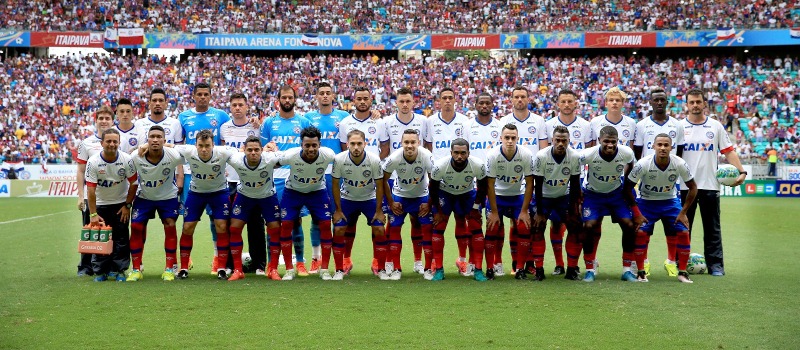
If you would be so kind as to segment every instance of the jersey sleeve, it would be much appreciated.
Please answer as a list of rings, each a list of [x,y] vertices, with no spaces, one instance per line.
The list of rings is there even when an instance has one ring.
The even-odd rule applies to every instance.
[[[485,169],[486,174],[485,175],[490,178],[495,178],[497,173],[496,166],[496,158],[494,153],[487,156],[487,160],[484,167]]]
[[[381,166],[381,170],[384,172],[389,173],[391,174],[394,170],[394,162],[395,164],[394,157],[390,156],[385,159]]]
[[[89,156],[88,150],[86,145],[85,142],[81,141],[78,145],[78,155],[76,161],[80,164],[87,164]]]
[[[372,160],[372,165],[371,167],[373,179],[376,180],[383,179],[384,175],[381,168],[381,162],[378,156],[374,155],[373,156],[371,160]]]
[[[425,129],[424,136],[424,142],[428,143],[432,143],[433,142],[432,133],[432,118],[428,117],[430,118],[425,119],[424,122],[423,128]]]
[[[725,154],[730,152],[734,150],[734,146],[730,140],[730,138],[727,132],[724,128],[721,123],[715,123],[717,129],[716,133],[719,135],[718,140],[718,146],[721,154]]]
[[[537,129],[538,139],[541,140],[548,140],[547,127],[545,122],[543,118],[540,118],[538,122],[539,125],[537,125],[538,131]]]
[[[532,170],[532,174],[535,176],[544,176],[544,165],[545,161],[543,156],[539,154],[537,154],[533,159]]]
[[[223,157],[226,161],[231,157],[239,152],[240,151],[236,148],[229,146],[218,146],[219,149],[220,147],[220,152]]]
[[[443,171],[438,164],[434,163],[431,168],[431,172],[430,176],[431,180],[440,181],[442,180]]]
[[[333,150],[327,147],[320,147],[320,155],[325,157],[325,161],[329,163],[334,161],[336,154]]]
[[[636,163],[627,178],[627,179],[634,183],[638,183],[640,179],[643,172],[643,161],[641,160],[637,162]]]
[[[682,123],[676,123],[676,134],[677,132],[675,143],[676,147],[679,146],[684,146],[685,144],[684,135],[685,137],[684,131],[684,127]]]
[[[129,182],[134,183],[137,179],[137,173],[132,159],[128,159],[127,163],[125,167],[126,173],[126,178],[127,178]]]
[[[682,161],[678,167],[678,172],[680,176],[684,183],[693,180],[693,174],[692,174],[690,169],[688,163],[684,161]]]
[[[476,179],[479,180],[486,178],[487,176],[486,166],[484,162],[480,161],[478,161],[477,163],[476,161],[477,170]]]
[[[338,136],[340,143],[342,143],[346,144],[347,142],[347,127],[348,123],[346,122],[347,118],[345,118],[339,123],[338,132]]]
[[[173,143],[178,144],[183,143],[185,140],[184,135],[184,131],[181,123],[176,120],[173,127]]]
[[[388,126],[387,124],[384,120],[380,119],[382,120],[378,120],[378,129],[380,133],[378,137],[380,143],[384,143],[389,141],[389,135]]]
[[[630,163],[635,161],[635,155],[632,149],[627,147],[626,147],[622,149],[624,150],[623,158],[623,161],[626,163]]]
[[[581,165],[580,154],[575,154],[573,155],[574,159],[571,165],[570,171],[571,175],[580,175],[582,166]]]
[[[643,138],[644,134],[642,127],[640,123],[637,123],[634,129],[635,130],[634,135],[635,135],[634,139],[633,146],[643,146],[644,142]],[[682,130],[680,130],[681,137],[682,139]],[[680,145],[683,143],[676,143],[676,145]]]
[[[331,175],[334,178],[341,178],[342,176],[342,166],[345,158],[340,157],[336,157],[333,163]],[[346,154],[343,151],[342,154]]]
[[[92,187],[96,186],[98,180],[97,175],[97,168],[95,162],[86,162],[85,181],[87,185],[87,186]]]

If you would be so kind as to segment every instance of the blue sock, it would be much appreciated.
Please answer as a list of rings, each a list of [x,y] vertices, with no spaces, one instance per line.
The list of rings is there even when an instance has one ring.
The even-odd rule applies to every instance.
[[[295,252],[297,262],[304,262],[304,234],[303,230],[301,226],[295,226],[293,229],[292,235]]]
[[[316,223],[312,223],[310,230],[312,247],[319,247],[321,244],[320,232],[319,227]]]

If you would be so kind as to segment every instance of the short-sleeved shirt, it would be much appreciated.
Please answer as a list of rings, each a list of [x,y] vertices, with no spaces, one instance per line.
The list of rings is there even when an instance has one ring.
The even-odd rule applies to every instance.
[[[515,115],[511,113],[500,119],[501,127],[510,124],[516,125],[518,132],[518,145],[525,147],[534,155],[539,151],[539,140],[548,140],[548,135],[544,119],[540,116],[529,112],[528,117],[524,120],[517,119]]]
[[[115,125],[115,129],[120,133],[119,151],[123,152],[128,153],[135,149],[139,146],[138,136],[138,132],[136,127],[134,124],[129,130],[122,130],[119,125]]]
[[[525,182],[525,177],[533,175],[533,156],[527,148],[518,146],[512,156],[508,157],[502,153],[502,147],[497,147],[489,152],[486,165],[487,171],[487,176],[495,179],[495,194],[505,196],[515,196],[524,193],[523,185]]]
[[[649,200],[656,200],[675,199],[677,194],[676,182],[679,178],[684,183],[694,178],[688,165],[683,159],[671,154],[669,163],[665,169],[659,168],[655,161],[655,155],[650,155],[639,160],[635,165],[628,178],[631,182],[639,184],[639,195],[642,199]]]
[[[237,173],[238,182],[237,187],[237,192],[250,198],[259,199],[275,195],[276,191],[274,186],[273,173],[275,165],[278,163],[280,155],[275,152],[263,152],[256,167],[252,167],[248,164],[245,153],[236,154],[228,159],[228,164],[233,171]]]
[[[721,123],[711,118],[706,118],[705,122],[701,124],[693,124],[686,119],[682,120],[682,124],[684,128],[684,148],[682,157],[688,165],[694,176],[698,189],[719,191],[719,183],[716,177],[716,172],[718,165],[718,153],[725,154],[734,150],[734,146],[730,140],[727,132]],[[681,186],[685,183],[681,181]]]
[[[365,150],[376,154],[380,154],[380,147],[383,142],[388,142],[389,138],[384,121],[381,119],[373,119],[369,117],[363,120],[357,118],[353,115],[350,115],[342,120],[339,125],[339,142],[346,144],[347,142],[347,134],[353,130],[359,130],[363,132],[366,138],[365,143]]]
[[[412,120],[407,123],[401,122],[396,114],[388,117],[384,119],[389,138],[390,146],[390,153],[402,148],[402,138],[405,130],[410,129],[416,130],[419,134],[420,145],[426,139],[426,130],[425,124],[427,119],[422,115],[414,113],[412,116]]]
[[[309,120],[311,124],[319,129],[321,133],[320,143],[322,147],[327,147],[338,153],[341,149],[341,145],[339,137],[339,126],[342,120],[349,116],[348,112],[338,109],[333,109],[331,113],[323,115],[318,110],[306,113],[304,117]]]
[[[580,156],[576,151],[568,147],[564,158],[558,163],[554,158],[552,152],[554,146],[548,146],[537,153],[534,161],[533,172],[534,176],[540,176],[544,177],[544,181],[542,189],[543,198],[556,198],[564,196],[568,193],[569,187],[570,177],[574,175],[580,175],[581,169]]]
[[[483,124],[476,118],[468,121],[466,128],[466,139],[469,143],[470,149],[470,155],[482,160],[485,160],[488,152],[493,149],[500,146],[500,136],[502,128],[501,124],[497,119],[491,118],[488,124]]]
[[[78,155],[76,160],[78,164],[87,164],[88,160],[93,156],[99,153],[103,150],[102,141],[97,135],[93,135],[88,137],[83,140],[78,144],[77,151]],[[84,198],[85,200],[88,192],[84,191]],[[83,184],[84,188],[86,188],[86,184]]]
[[[131,157],[138,173],[138,180],[139,184],[137,197],[148,200],[157,201],[175,198],[178,196],[177,187],[174,182],[177,167],[183,165],[185,161],[184,157],[177,150],[167,147],[163,149],[163,157],[156,163],[152,163],[144,157],[140,157],[137,152]]]
[[[466,138],[466,127],[469,120],[464,114],[456,113],[453,120],[448,123],[442,120],[440,112],[426,119],[426,129],[424,141],[432,144],[432,154],[436,160],[450,157],[451,142],[457,138]]]
[[[564,124],[557,116],[546,121],[547,135],[549,141],[552,145],[552,140],[554,131],[557,126],[563,126],[567,127],[570,133],[569,139],[570,147],[577,150],[585,149],[587,144],[592,141],[591,128],[589,122],[579,117],[575,117],[575,120],[569,124]]]
[[[616,123],[609,121],[607,115],[603,115],[593,118],[590,122],[590,126],[592,133],[591,139],[597,141],[599,137],[600,131],[604,126],[611,126],[615,128],[618,134],[618,144],[630,147],[632,147],[635,138],[636,128],[636,123],[632,118],[622,115],[620,121]]]
[[[178,145],[174,147],[186,160],[191,168],[191,174],[190,191],[198,193],[211,193],[227,189],[227,181],[225,175],[225,167],[228,159],[235,154],[239,153],[237,149],[227,146],[214,146],[210,159],[206,161],[201,160],[196,147],[187,145]]]
[[[636,137],[634,142],[634,146],[639,146],[643,147],[641,156],[642,158],[655,153],[653,146],[656,136],[663,133],[669,135],[672,140],[673,144],[672,154],[676,154],[678,146],[684,146],[684,129],[682,123],[673,117],[668,117],[668,119],[662,123],[658,123],[650,117],[642,120],[636,125]]]
[[[262,141],[262,146],[266,146],[269,142],[275,142],[279,151],[286,151],[293,148],[300,148],[302,141],[299,135],[303,129],[311,125],[310,121],[301,115],[296,114],[291,118],[283,118],[277,115],[267,118],[263,121],[260,132]],[[285,166],[280,169],[276,169],[273,176],[278,179],[286,179],[289,174],[289,166]]]
[[[136,170],[129,154],[122,152],[117,152],[117,158],[112,160],[108,160],[102,157],[102,153],[95,154],[88,160],[85,175],[87,186],[96,188],[96,205],[109,205],[123,203],[126,201],[129,187],[129,182],[135,181],[137,177]]]
[[[220,131],[221,139],[224,145],[236,148],[242,150],[246,139],[251,136],[258,137],[260,143],[260,130],[248,121],[241,125],[237,125],[233,119],[221,124]],[[239,182],[239,175],[229,164],[226,168],[228,182]]]
[[[634,153],[632,149],[623,145],[617,145],[617,151],[611,161],[606,161],[601,155],[601,150],[602,146],[598,145],[587,149],[581,152],[581,164],[588,166],[587,174],[584,180],[584,188],[597,193],[611,193],[622,185],[622,180],[624,173],[625,166],[635,161]]]
[[[440,189],[443,191],[453,195],[458,195],[470,192],[474,189],[475,180],[480,180],[486,177],[485,163],[476,157],[470,156],[466,167],[461,171],[455,170],[452,165],[451,157],[442,158],[435,161],[431,173],[431,179],[440,182]]]
[[[358,164],[353,160],[349,151],[344,151],[335,156],[333,166],[332,177],[340,180],[341,190],[341,198],[353,201],[366,201],[372,199],[376,199],[376,181],[383,178],[383,173],[381,169],[381,162],[378,155],[367,150],[363,159]]]
[[[157,125],[164,128],[165,138],[166,143],[171,144],[179,144],[184,141],[183,134],[183,129],[180,123],[177,119],[171,117],[167,117],[164,119],[157,122],[149,118],[139,119],[134,122],[137,131],[138,143],[140,145],[147,142],[149,131],[151,127]]]
[[[418,153],[415,161],[409,161],[405,158],[403,149],[399,149],[393,152],[386,159],[383,165],[383,171],[395,176],[394,184],[392,190],[392,194],[405,198],[418,198],[428,195],[428,185],[429,181],[428,176],[432,169],[433,163],[433,157],[430,151],[421,146],[417,148]]]
[[[326,147],[320,147],[317,159],[308,162],[302,158],[302,149],[298,147],[284,152],[280,159],[280,165],[290,167],[289,177],[286,182],[286,188],[304,193],[308,193],[324,189],[326,188],[325,177],[325,170],[334,159],[335,155],[334,151]]]

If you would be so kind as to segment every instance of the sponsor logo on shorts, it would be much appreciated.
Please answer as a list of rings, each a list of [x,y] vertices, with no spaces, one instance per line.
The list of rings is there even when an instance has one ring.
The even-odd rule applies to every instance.
[[[241,213],[241,209],[240,205],[235,205],[237,206],[234,206],[233,210],[233,214],[236,215],[242,214]]]

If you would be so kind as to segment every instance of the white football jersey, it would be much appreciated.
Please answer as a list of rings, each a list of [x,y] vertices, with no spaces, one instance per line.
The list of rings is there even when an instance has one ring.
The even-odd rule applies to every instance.
[[[365,144],[365,150],[380,155],[380,143],[388,142],[389,138],[385,124],[382,119],[377,119],[368,118],[364,120],[357,119],[354,115],[350,115],[342,120],[339,124],[339,131],[338,133],[340,142],[346,144],[347,142],[347,134],[353,130],[358,130],[363,131],[366,137]]]
[[[360,163],[356,164],[353,160],[349,151],[344,151],[335,156],[332,173],[332,177],[340,180],[341,192],[341,198],[353,201],[365,201],[376,198],[376,181],[383,178],[383,173],[381,169],[381,162],[377,154],[370,152],[365,152],[365,156]]]
[[[581,164],[587,166],[588,170],[583,184],[585,189],[589,190],[596,193],[609,193],[615,190],[621,186],[625,166],[635,161],[634,153],[632,149],[623,145],[618,145],[617,152],[612,161],[607,161],[600,155],[602,146],[598,145],[585,150],[581,154]]]
[[[672,138],[673,144],[672,154],[676,154],[678,146],[684,145],[684,129],[682,123],[673,117],[669,117],[664,123],[660,124],[656,122],[651,117],[641,120],[636,126],[636,135],[634,145],[643,147],[641,158],[656,153],[653,149],[653,145],[656,135],[663,133],[668,135]]]
[[[224,141],[224,145],[233,147],[238,149],[243,150],[244,142],[249,136],[254,136],[259,138],[259,144],[260,142],[260,130],[248,122],[247,122],[242,125],[236,125],[232,119],[220,125],[220,138]],[[239,175],[229,164],[226,168],[227,178],[229,182],[239,182]]]
[[[512,124],[517,127],[518,135],[518,145],[525,147],[534,155],[539,151],[539,141],[542,140],[548,141],[547,131],[544,119],[540,116],[529,112],[528,117],[524,120],[517,119],[515,115],[511,113],[500,119],[501,128],[508,124]]]
[[[176,145],[175,149],[179,151],[186,160],[191,168],[191,173],[190,190],[197,193],[211,193],[227,189],[227,182],[225,176],[225,165],[230,157],[239,153],[237,149],[227,146],[214,146],[211,157],[207,162],[200,159],[195,145]]]
[[[682,159],[674,155],[670,155],[670,161],[668,166],[663,170],[658,167],[655,162],[655,155],[650,155],[639,160],[627,178],[631,181],[639,184],[639,197],[646,200],[663,200],[676,198],[677,193],[676,182],[679,179],[683,182],[691,180],[694,178],[688,164]]]
[[[466,135],[465,139],[469,142],[470,148],[470,155],[482,160],[486,160],[487,153],[491,150],[501,145],[500,136],[503,125],[497,119],[491,118],[488,124],[482,124],[476,118],[469,121],[466,127]]]
[[[305,193],[326,189],[325,176],[325,170],[335,157],[334,151],[326,147],[320,147],[317,159],[309,163],[302,159],[302,148],[297,147],[287,150],[280,158],[280,164],[283,166],[289,166],[290,172],[285,184],[286,188]]]
[[[139,146],[138,135],[138,130],[134,124],[129,130],[122,130],[119,125],[115,125],[115,129],[120,133],[119,151],[127,153],[131,153],[131,151],[135,149]]]
[[[276,192],[274,184],[273,171],[280,158],[280,154],[275,152],[265,152],[261,154],[259,162],[255,167],[251,167],[247,162],[246,155],[243,153],[236,154],[229,158],[227,162],[229,166],[237,175],[238,180],[237,192],[250,198],[259,199],[275,195]]]
[[[103,150],[102,141],[97,135],[93,135],[86,138],[79,143],[77,149],[77,157],[76,161],[80,164],[87,164],[88,160],[93,156],[99,153]],[[88,199],[87,198],[86,184],[83,184],[84,188],[84,199]]]
[[[598,140],[601,129],[606,126],[612,126],[617,130],[618,136],[618,144],[630,147],[632,147],[636,131],[636,121],[629,117],[623,115],[618,123],[614,123],[608,120],[607,115],[602,115],[594,118],[590,121],[590,126],[592,133],[591,139],[600,142]]]
[[[107,160],[103,158],[101,153],[96,154],[88,160],[86,169],[85,178],[88,187],[96,187],[96,205],[109,205],[123,203],[126,201],[130,182],[136,181],[136,170],[131,160],[131,156],[123,152],[117,152],[117,158],[112,160]]]
[[[184,157],[177,150],[170,148],[164,148],[162,158],[155,164],[149,161],[144,157],[140,157],[136,152],[132,157],[134,165],[138,173],[139,183],[137,197],[154,201],[176,198],[178,194],[178,189],[174,181],[177,167],[183,165],[185,161]]]
[[[466,138],[466,127],[469,121],[467,117],[460,113],[456,113],[453,120],[448,123],[442,119],[440,113],[438,113],[429,117],[426,121],[426,129],[424,141],[432,144],[432,153],[435,160],[450,157],[451,142],[457,138]]]
[[[496,195],[509,196],[516,196],[524,193],[525,177],[533,175],[533,154],[525,147],[518,146],[515,153],[509,158],[502,153],[502,147],[497,147],[491,150],[487,157],[487,176],[495,179],[495,191]]]
[[[420,198],[428,195],[428,174],[431,172],[433,164],[433,157],[430,151],[422,147],[418,147],[418,153],[416,158],[412,163],[405,159],[402,149],[394,151],[385,161],[383,165],[383,172],[391,174],[395,178],[392,193],[400,197],[407,198]]]
[[[557,116],[546,121],[547,135],[549,141],[552,145],[552,140],[554,129],[559,125],[567,127],[570,133],[569,140],[571,148],[578,150],[586,149],[586,144],[592,141],[591,128],[589,122],[584,119],[576,116],[575,119],[571,124],[564,124]]]
[[[553,146],[549,146],[539,151],[536,156],[534,161],[533,172],[534,176],[544,176],[544,183],[542,189],[543,198],[556,198],[564,196],[568,193],[570,180],[571,175],[581,175],[581,167],[580,158],[579,153],[568,146],[565,157],[560,163],[553,158],[552,151]]]
[[[183,135],[183,130],[180,123],[176,118],[168,117],[161,121],[156,122],[149,118],[138,119],[134,123],[137,131],[138,141],[139,145],[146,143],[149,131],[152,126],[158,125],[165,129],[165,142],[169,144],[176,144],[184,142]]]
[[[384,118],[385,122],[390,144],[390,153],[402,148],[402,137],[405,130],[410,129],[417,130],[419,134],[420,146],[425,141],[426,129],[425,124],[426,118],[425,116],[413,113],[411,122],[404,123],[398,119],[397,114]]]
[[[720,187],[719,183],[716,177],[716,172],[718,165],[718,153],[724,154],[733,151],[734,147],[729,138],[728,134],[720,122],[711,118],[706,118],[706,122],[702,124],[692,124],[686,119],[681,121],[684,128],[684,141],[683,160],[685,160],[695,177],[695,181],[698,189],[719,191]],[[681,181],[681,186],[685,183]]]
[[[485,162],[471,155],[468,159],[468,163],[463,171],[456,171],[452,166],[451,161],[451,157],[442,158],[435,161],[431,173],[431,179],[440,182],[440,190],[453,195],[457,195],[466,193],[474,189],[475,184],[475,180],[480,180],[486,177]]]

